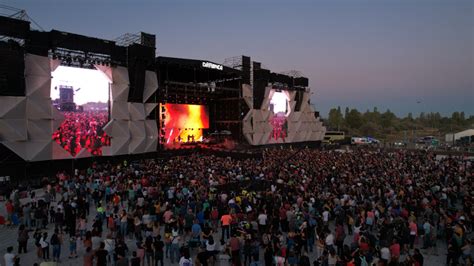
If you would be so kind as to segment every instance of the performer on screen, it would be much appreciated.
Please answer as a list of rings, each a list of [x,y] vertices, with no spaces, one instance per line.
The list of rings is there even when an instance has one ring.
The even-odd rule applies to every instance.
[[[269,138],[270,139],[273,135],[274,140],[279,140],[277,139],[282,138],[283,142],[285,142],[286,133],[284,129],[285,124],[286,122],[286,118],[284,114],[285,113],[280,112],[276,114],[271,118],[270,123],[272,125],[273,129],[272,133]]]

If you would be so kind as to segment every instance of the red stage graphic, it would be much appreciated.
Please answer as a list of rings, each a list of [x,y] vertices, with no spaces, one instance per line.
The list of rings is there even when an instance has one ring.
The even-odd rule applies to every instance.
[[[274,140],[278,140],[280,137],[285,143],[285,139],[287,132],[287,127],[286,123],[287,123],[285,115],[282,113],[278,113],[273,115],[273,116],[270,120],[270,124],[272,125],[273,129],[272,133],[269,138],[274,138]]]
[[[203,139],[203,133],[202,129],[206,129],[209,128],[209,118],[206,106],[200,105],[178,104],[166,104],[161,106],[165,108],[164,116],[165,114],[165,145],[172,145],[176,143],[184,143],[201,142]]]

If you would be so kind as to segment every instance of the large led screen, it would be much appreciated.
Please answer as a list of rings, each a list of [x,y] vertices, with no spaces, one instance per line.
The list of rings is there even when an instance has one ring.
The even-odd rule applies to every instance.
[[[288,126],[287,125],[287,120],[286,118],[289,114],[290,107],[289,104],[289,97],[287,91],[280,91],[272,90],[270,102],[269,106],[269,110],[273,113],[269,121],[272,126],[272,133],[269,138],[273,138],[276,141],[280,139],[285,140],[287,133]]]
[[[178,143],[184,143],[201,142],[203,139],[203,129],[209,128],[209,119],[207,107],[202,105],[176,104],[162,104],[162,119],[164,119],[164,135],[165,145],[172,145]]]
[[[105,74],[96,69],[89,69],[64,66],[58,66],[52,73],[51,93],[50,95],[54,106],[64,115],[65,119],[58,129],[54,132],[52,138],[73,156],[75,156],[84,149],[93,155],[102,155],[102,151],[101,147],[110,145],[110,139],[102,129],[107,123],[109,119],[109,97],[110,87],[109,81]]]

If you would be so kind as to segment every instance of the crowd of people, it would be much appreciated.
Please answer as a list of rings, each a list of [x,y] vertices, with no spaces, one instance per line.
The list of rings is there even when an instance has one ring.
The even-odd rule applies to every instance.
[[[101,146],[110,146],[110,138],[102,129],[108,122],[108,111],[87,111],[85,112],[62,112],[65,118],[65,119],[61,125],[53,134],[52,138],[66,150],[74,156],[76,155],[84,148],[92,154],[98,156],[102,155]]]
[[[163,160],[151,159],[134,162],[92,164],[88,169],[76,170],[73,174],[58,173],[56,183],[46,185],[42,197],[32,193],[28,203],[22,205],[16,192],[6,204],[8,220],[17,215],[21,224],[18,233],[18,253],[26,252],[27,241],[35,241],[37,260],[61,260],[62,245],[68,247],[69,258],[82,256],[83,265],[164,265],[165,260],[178,265],[297,265],[423,265],[427,256],[446,255],[446,265],[471,265],[472,220],[474,216],[474,183],[472,162],[458,158],[441,158],[428,151],[386,151],[380,150],[324,151],[312,149],[271,149],[263,152],[262,158],[241,159],[195,154]],[[54,227],[54,233],[49,237],[45,229]],[[78,252],[79,245],[83,246],[84,252]],[[437,247],[442,243],[443,251]]]

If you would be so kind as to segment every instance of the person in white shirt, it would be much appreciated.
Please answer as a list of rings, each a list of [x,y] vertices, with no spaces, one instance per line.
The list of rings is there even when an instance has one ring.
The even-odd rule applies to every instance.
[[[268,218],[265,212],[259,214],[257,219],[258,221],[259,232],[262,234],[266,229],[267,220]]]
[[[43,259],[48,260],[49,260],[49,242],[47,241],[47,237],[48,235],[46,231],[41,238],[39,242],[39,243],[41,246],[43,255]]]
[[[193,266],[193,263],[189,253],[189,249],[184,249],[183,252],[183,254],[179,261],[179,266]]]
[[[333,247],[334,243],[334,239],[335,239],[333,234],[328,230],[327,233],[327,235],[325,239],[325,244],[328,249],[331,249],[329,248]]]
[[[4,256],[5,265],[8,266],[14,266],[15,261],[16,257],[16,256],[13,252],[13,247],[11,246],[7,248],[7,252]]]
[[[385,262],[385,266],[388,263],[391,257],[389,248],[387,247],[383,247],[380,251],[380,259]]]
[[[323,221],[325,225],[327,225],[329,220],[329,211],[327,209],[322,213],[323,217]]]

